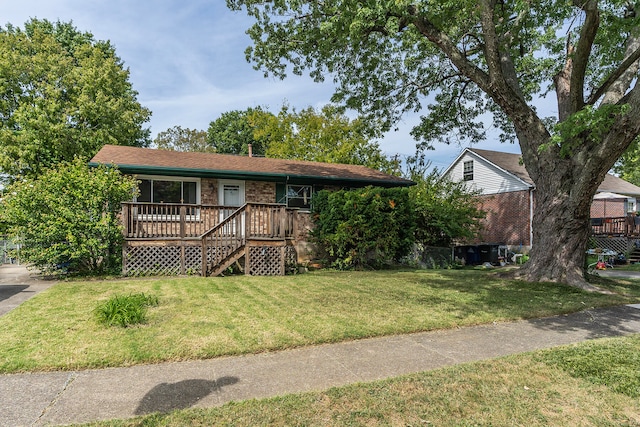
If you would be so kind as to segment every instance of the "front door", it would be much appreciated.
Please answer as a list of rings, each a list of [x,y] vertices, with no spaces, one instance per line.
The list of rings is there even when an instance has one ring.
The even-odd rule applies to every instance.
[[[221,217],[220,218],[221,221],[229,216],[245,203],[245,181],[227,180],[219,180],[219,201],[223,208],[220,213]],[[235,234],[237,224],[233,223],[231,232]],[[242,218],[242,224],[244,224],[244,218]],[[244,228],[242,225],[242,231]]]

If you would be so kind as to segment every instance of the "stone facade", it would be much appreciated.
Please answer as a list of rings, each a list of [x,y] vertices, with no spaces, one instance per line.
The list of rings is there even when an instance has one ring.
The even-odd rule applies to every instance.
[[[276,191],[274,182],[245,181],[245,201],[251,203],[276,203]],[[201,181],[201,204],[206,205],[219,205],[219,187],[217,179],[203,178]]]

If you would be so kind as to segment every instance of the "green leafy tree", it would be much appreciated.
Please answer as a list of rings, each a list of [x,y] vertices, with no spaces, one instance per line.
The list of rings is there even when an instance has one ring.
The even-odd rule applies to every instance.
[[[271,115],[260,107],[243,110],[235,110],[223,113],[220,117],[210,123],[207,133],[207,140],[209,145],[218,153],[230,154],[247,155],[249,143],[252,145],[252,154],[259,156],[264,156],[267,146],[267,141],[261,138],[255,136],[255,128],[250,118],[255,114]]]
[[[129,81],[129,73],[109,42],[95,40],[90,33],[79,32],[72,24],[33,19],[25,24],[24,30],[10,25],[0,29],[0,169],[11,180],[18,176],[35,177],[59,161],[71,161],[78,155],[88,160],[105,144],[144,146],[149,144],[149,131],[141,126],[150,118],[150,112],[139,104]]]
[[[368,187],[362,189],[333,191],[324,190],[314,195],[312,214],[315,226],[311,234],[332,267],[344,269],[380,268],[397,262],[411,251],[414,241],[414,217],[412,211],[412,204],[406,188],[388,188]]]
[[[255,135],[268,141],[266,153],[267,157],[347,164],[356,164],[387,171],[393,171],[395,164],[382,154],[378,144],[370,139],[376,134],[362,119],[349,120],[336,106],[326,105],[319,112],[310,107],[299,112],[284,105],[277,116],[270,114],[254,114],[251,119],[255,127]]]
[[[637,138],[614,166],[614,170],[621,178],[634,184],[640,186],[640,142]]]
[[[449,247],[456,241],[474,238],[480,230],[481,221],[486,215],[478,206],[477,194],[467,189],[464,183],[454,182],[440,175],[437,170],[425,175],[411,177],[418,184],[409,189],[409,196],[413,202],[416,225],[416,241],[428,246]]]
[[[495,125],[503,131],[503,139],[517,139],[528,172],[537,188],[533,220],[533,245],[530,262],[515,274],[528,281],[557,281],[592,290],[584,276],[584,262],[589,234],[589,206],[600,182],[640,132],[640,88],[637,77],[640,42],[638,3],[618,0],[553,1],[437,0],[361,0],[303,1],[227,0],[227,5],[233,10],[244,10],[257,21],[248,31],[253,43],[246,55],[263,72],[284,78],[289,71],[299,75],[307,71],[318,82],[331,75],[337,86],[333,100],[357,111],[388,129],[408,111],[424,111],[422,121],[412,132],[425,147],[435,140],[448,141],[453,138],[477,142],[485,138],[485,123],[492,112]],[[549,110],[557,112],[555,118],[543,117],[533,103],[551,91],[555,91],[555,103]]]
[[[79,273],[100,272],[121,267],[122,228],[118,216],[121,210],[121,202],[131,199],[137,189],[136,179],[121,175],[117,169],[105,166],[90,168],[84,160],[78,158],[70,163],[60,163],[54,168],[45,171],[37,178],[16,181],[5,190],[0,206],[0,213],[7,224],[9,233],[22,241],[21,257],[27,262],[45,271],[61,269]]]
[[[175,126],[157,134],[154,143],[158,149],[176,151],[199,152],[215,152],[215,149],[208,144],[207,139],[207,134],[205,131],[186,128],[184,129],[179,126]]]

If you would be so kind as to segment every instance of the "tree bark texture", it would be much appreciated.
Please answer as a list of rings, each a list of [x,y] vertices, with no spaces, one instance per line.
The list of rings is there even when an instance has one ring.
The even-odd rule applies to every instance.
[[[513,121],[526,167],[535,185],[532,232],[533,238],[530,262],[517,274],[527,281],[547,281],[562,282],[584,289],[595,290],[584,278],[586,250],[591,231],[590,222],[590,206],[598,187],[608,171],[640,132],[640,105],[637,87],[632,88],[626,96],[608,97],[605,101],[625,103],[630,107],[626,112],[610,117],[613,123],[607,131],[586,127],[580,134],[559,144],[551,143],[552,135],[537,115],[526,103],[515,86],[511,59],[501,49],[495,32],[486,30],[484,34],[490,81],[477,81],[478,85],[492,98]],[[554,80],[558,105],[558,119],[561,123],[584,108],[584,84],[587,64],[599,23],[599,14],[595,0],[581,3],[585,16],[585,22],[576,45],[567,45],[567,59],[561,71]],[[636,60],[627,73],[622,73],[622,83],[612,84],[609,89],[620,95],[630,88],[629,74],[637,71]],[[483,30],[492,29],[492,3],[484,0]],[[637,53],[637,44],[632,35],[627,46],[626,58]],[[496,56],[500,49],[501,54],[500,67]],[[604,90],[601,95],[606,97],[609,90]]]

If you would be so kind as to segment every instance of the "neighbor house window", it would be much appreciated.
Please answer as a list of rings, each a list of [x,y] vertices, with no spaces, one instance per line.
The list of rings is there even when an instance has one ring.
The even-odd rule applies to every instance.
[[[195,204],[199,203],[199,188],[200,184],[199,180],[193,179],[158,177],[139,177],[139,194],[136,200],[138,202],[161,203]]]
[[[474,170],[473,161],[465,161],[463,165],[463,180],[465,181],[469,181],[473,180]]]
[[[309,210],[311,207],[312,186],[298,185],[287,185],[286,197],[287,201],[286,202],[288,207],[299,208]]]

